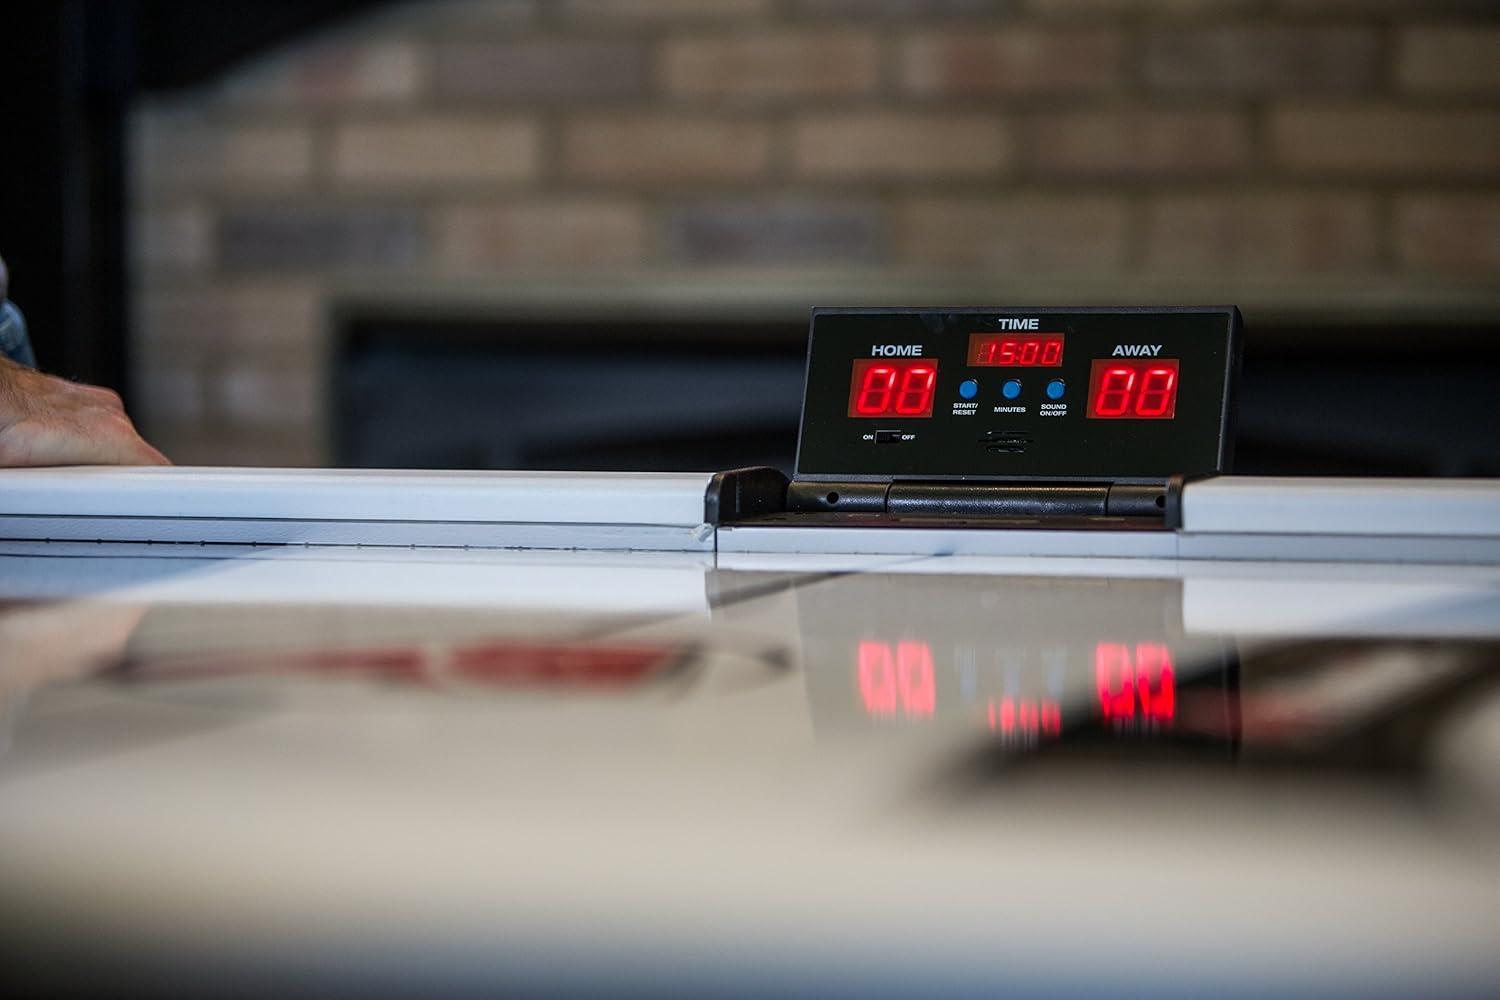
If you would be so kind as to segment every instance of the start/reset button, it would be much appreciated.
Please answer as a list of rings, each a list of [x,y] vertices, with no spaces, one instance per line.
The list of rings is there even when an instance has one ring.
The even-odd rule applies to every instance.
[[[973,399],[978,393],[979,388],[977,380],[969,379],[961,383],[958,390],[960,397],[966,400]]]

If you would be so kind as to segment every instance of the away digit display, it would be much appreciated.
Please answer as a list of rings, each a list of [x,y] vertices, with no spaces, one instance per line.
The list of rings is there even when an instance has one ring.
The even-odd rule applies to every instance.
[[[1086,417],[1098,419],[1173,419],[1175,415],[1179,377],[1178,359],[1094,359],[1092,364]]]

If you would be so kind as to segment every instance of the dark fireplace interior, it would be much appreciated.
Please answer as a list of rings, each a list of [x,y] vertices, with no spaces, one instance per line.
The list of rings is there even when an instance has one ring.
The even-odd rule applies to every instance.
[[[335,460],[338,465],[377,467],[688,471],[770,464],[790,470],[795,449],[805,348],[803,327],[776,322],[670,321],[519,318],[499,321],[363,318],[346,323],[333,368]]]

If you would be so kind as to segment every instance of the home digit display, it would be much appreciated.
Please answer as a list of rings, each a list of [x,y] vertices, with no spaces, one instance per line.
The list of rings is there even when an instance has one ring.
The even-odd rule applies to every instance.
[[[1240,316],[1233,307],[1095,308],[962,308],[814,309],[796,468],[791,496],[808,510],[860,513],[894,509],[913,516],[953,516],[988,497],[992,505],[1020,503],[987,491],[994,484],[1058,487],[1078,483],[1094,491],[1225,472],[1230,464],[1233,395],[1240,357]],[[928,486],[946,482],[968,491],[965,500]],[[1079,494],[1053,491],[1047,504],[1073,504]],[[1110,509],[1126,510],[1128,497],[1145,497],[1115,490]]]
[[[863,359],[854,361],[847,416],[861,418],[888,417],[926,418],[932,415],[937,375],[937,362],[924,361]]]

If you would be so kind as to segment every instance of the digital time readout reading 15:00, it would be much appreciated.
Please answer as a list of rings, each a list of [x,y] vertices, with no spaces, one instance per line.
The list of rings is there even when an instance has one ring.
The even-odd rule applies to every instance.
[[[1060,367],[1063,359],[1064,335],[1060,333],[1017,334],[1008,333],[977,333],[970,334],[967,365],[981,367]]]

